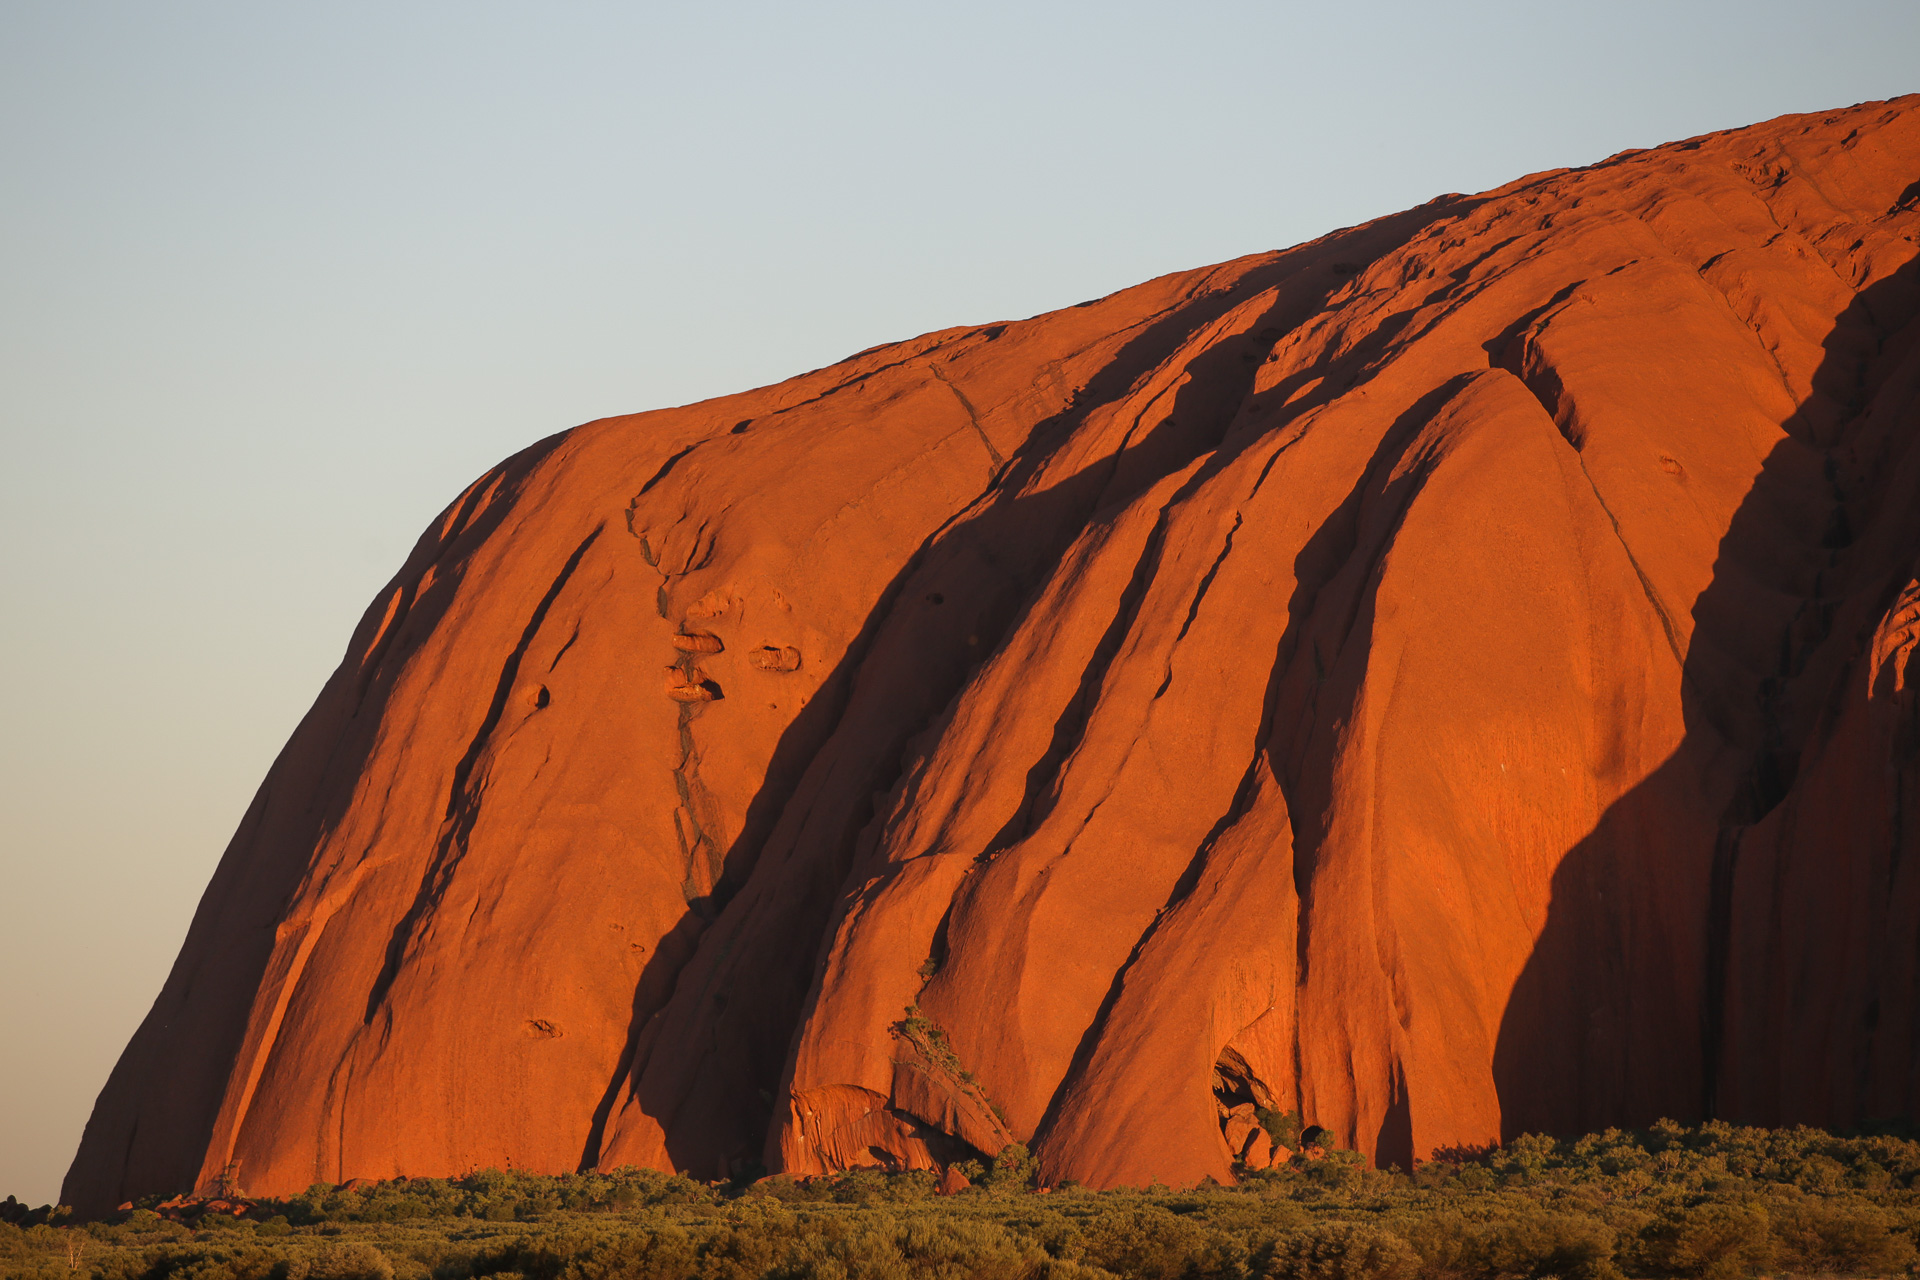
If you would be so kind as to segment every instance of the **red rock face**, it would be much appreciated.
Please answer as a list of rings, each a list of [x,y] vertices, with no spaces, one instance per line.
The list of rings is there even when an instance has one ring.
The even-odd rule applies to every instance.
[[[927,334],[759,392],[588,425],[532,446],[477,482],[419,542],[268,778],[214,878],[166,987],[101,1096],[64,1192],[84,1208],[154,1192],[290,1193],[320,1179],[638,1164],[697,1173],[932,1165],[1026,1141],[1048,1177],[1104,1185],[1227,1179],[1252,1142],[1247,1103],[1288,1110],[1384,1163],[1516,1134],[1702,1118],[1837,1124],[1915,1110],[1920,853],[1920,98],[1724,133],[1430,204],[1296,248],[1166,278],[1036,320]]]

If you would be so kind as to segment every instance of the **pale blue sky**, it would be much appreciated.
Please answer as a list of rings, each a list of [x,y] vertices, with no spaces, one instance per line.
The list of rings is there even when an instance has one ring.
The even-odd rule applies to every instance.
[[[782,379],[887,339],[1058,308],[1162,273],[1291,243],[1429,199],[1688,135],[1920,89],[1920,6],[1908,0],[1609,3],[810,4],[121,4],[9,0],[0,10],[0,669],[12,673],[0,746],[0,1196],[51,1200],[104,1075],[159,987],[205,880],[270,761],[340,655],[355,619],[432,516],[478,472],[534,438],[596,416],[673,404]]]

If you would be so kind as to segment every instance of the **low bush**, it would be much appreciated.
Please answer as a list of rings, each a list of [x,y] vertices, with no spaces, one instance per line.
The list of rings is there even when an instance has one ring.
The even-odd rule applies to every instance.
[[[1914,1239],[1894,1214],[1873,1205],[1811,1199],[1789,1202],[1771,1210],[1770,1225],[1777,1261],[1796,1273],[1811,1275],[1898,1275],[1911,1270],[1917,1261]]]
[[[1275,1280],[1411,1280],[1419,1268],[1419,1259],[1407,1242],[1395,1233],[1365,1223],[1334,1221],[1320,1223],[1278,1244],[1262,1274]]]

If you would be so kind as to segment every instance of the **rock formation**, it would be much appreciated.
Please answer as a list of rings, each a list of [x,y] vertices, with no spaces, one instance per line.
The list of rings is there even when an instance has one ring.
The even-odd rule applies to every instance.
[[[265,781],[207,891],[171,977],[100,1097],[64,1192],[83,1209],[157,1192],[276,1194],[355,1177],[638,1164],[696,1173],[937,1165],[1027,1142],[1047,1179],[1105,1185],[1230,1180],[1262,1110],[1289,1112],[1385,1164],[1514,1135],[1704,1117],[1835,1125],[1914,1111],[1920,1040],[1920,448],[1920,97],[1773,122],[1529,178],[1027,320],[928,334],[738,397],[588,424],[531,446],[473,484],[422,537]]]

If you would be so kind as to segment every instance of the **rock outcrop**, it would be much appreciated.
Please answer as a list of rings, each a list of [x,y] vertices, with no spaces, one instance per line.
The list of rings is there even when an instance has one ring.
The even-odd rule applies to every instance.
[[[267,778],[208,889],[172,975],[100,1097],[64,1192],[83,1209],[157,1192],[285,1194],[322,1179],[637,1164],[698,1174],[937,1166],[1026,1142],[1047,1178],[1105,1185],[1221,1179],[1275,1147],[1257,1116],[1285,1112],[1386,1164],[1510,1136],[1675,1118],[1832,1124],[1915,1111],[1920,872],[1920,97],[1726,132],[1432,203],[1301,246],[1165,278],[1037,319],[930,333],[749,394],[581,426],[524,450],[472,485],[420,541]]]

